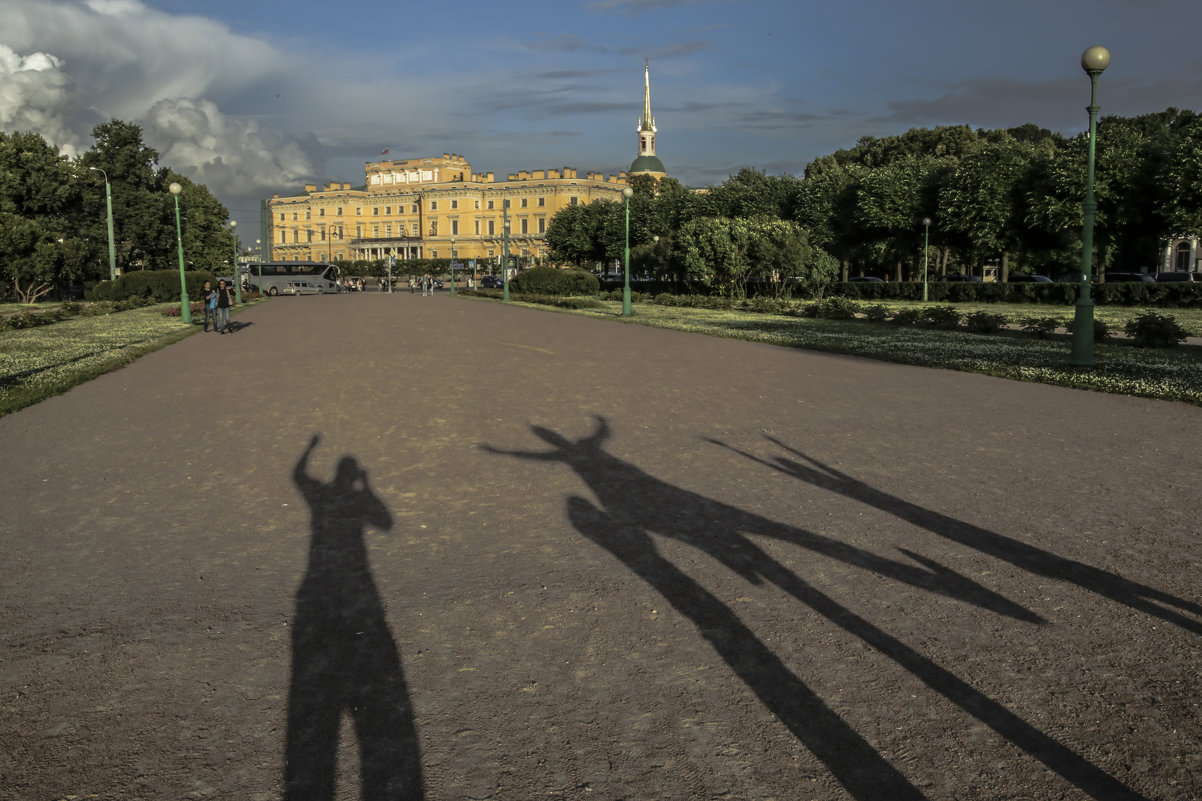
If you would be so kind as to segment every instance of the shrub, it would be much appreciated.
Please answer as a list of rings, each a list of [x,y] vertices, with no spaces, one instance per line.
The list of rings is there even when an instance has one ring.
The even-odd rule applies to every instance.
[[[525,294],[555,296],[572,296],[597,295],[601,286],[596,276],[581,270],[538,267],[523,271],[509,281],[511,291]]]
[[[1054,333],[1057,328],[1063,326],[1063,322],[1057,318],[1047,317],[1040,318],[1034,317],[1026,317],[1021,322],[1021,327],[1024,332],[1032,334],[1037,338],[1042,339],[1048,339]]]
[[[898,310],[893,317],[893,322],[903,325],[916,325],[922,317],[923,310],[916,307],[911,307]]]
[[[514,298],[522,302],[553,306],[561,308],[574,309],[596,308],[601,306],[601,302],[594,298],[577,296],[569,297],[554,295],[521,294]]]
[[[854,319],[860,307],[855,301],[841,297],[828,297],[808,305],[806,310],[812,310],[812,316],[824,319]]]
[[[1100,342],[1109,339],[1111,334],[1109,327],[1102,319],[1094,318],[1093,322],[1094,336],[1095,342]],[[1068,332],[1072,333],[1074,326],[1075,320],[1068,320],[1065,325]]]
[[[1172,316],[1157,314],[1153,312],[1146,312],[1127,322],[1125,332],[1130,336],[1137,347],[1174,347],[1186,339],[1187,333],[1176,321]]]
[[[975,311],[965,316],[965,326],[970,332],[986,334],[995,333],[1007,322],[1004,315],[980,311]]]
[[[922,309],[921,322],[926,326],[949,330],[959,328],[962,316],[953,306],[936,306]]]
[[[872,304],[864,308],[864,312],[868,320],[876,322],[882,322],[887,320],[891,314],[888,308],[882,304]]]
[[[168,302],[180,300],[180,274],[178,270],[142,270],[125,273],[113,281],[103,281],[96,284],[91,290],[90,299],[98,301],[119,301],[136,298],[151,302]],[[184,276],[188,294],[190,298],[199,296],[203,282],[207,280],[215,284],[216,280],[213,274],[207,271],[186,272]]]

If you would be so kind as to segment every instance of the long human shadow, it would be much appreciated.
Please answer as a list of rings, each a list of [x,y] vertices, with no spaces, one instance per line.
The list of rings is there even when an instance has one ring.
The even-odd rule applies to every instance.
[[[650,534],[654,533],[694,546],[754,583],[767,580],[891,659],[929,686],[1095,799],[1139,799],[1143,797],[917,651],[830,598],[771,557],[747,537],[752,534],[775,537],[907,583],[956,597],[956,590],[968,591],[967,601],[990,608],[988,592],[928,560],[932,581],[918,582],[908,566],[880,557],[868,558],[850,546],[834,547],[829,539],[775,522],[665,483],[638,468],[605,452],[602,446],[611,434],[607,421],[599,416],[596,432],[574,442],[537,425],[531,431],[553,447],[550,451],[507,451],[484,445],[486,451],[525,459],[564,462],[581,477],[601,502],[600,508],[580,496],[568,497],[568,514],[578,531],[613,554],[695,624],[701,634],[770,711],[825,765],[852,796],[863,801],[882,798],[916,799],[924,796],[798,678],[722,601],[660,554]],[[1007,603],[996,603],[992,611],[1024,619]],[[947,572],[955,578],[949,584],[939,584]]]
[[[707,441],[738,453],[750,460],[815,486],[835,492],[886,512],[935,534],[1006,562],[1033,574],[1073,584],[1115,602],[1143,612],[1196,634],[1202,634],[1202,605],[1147,586],[1102,569],[1058,555],[1013,538],[965,522],[931,510],[878,489],[812,457],[770,436],[764,438],[801,461],[779,456],[769,460],[744,452],[712,438]]]
[[[357,738],[360,760],[361,798],[400,801],[423,798],[420,751],[413,713],[397,647],[389,629],[382,604],[372,576],[364,541],[365,528],[370,525],[386,532],[392,528],[392,516],[368,486],[367,474],[351,455],[340,458],[334,479],[327,484],[308,475],[308,462],[321,437],[315,435],[294,468],[293,479],[311,510],[312,529],[307,570],[298,590],[292,632],[292,673],[289,697],[285,754],[285,801],[327,801],[334,797],[339,730],[343,714],[349,715]]]

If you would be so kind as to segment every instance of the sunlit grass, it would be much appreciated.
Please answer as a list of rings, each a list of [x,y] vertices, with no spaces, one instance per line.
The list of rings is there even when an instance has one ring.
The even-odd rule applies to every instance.
[[[89,379],[130,363],[140,356],[183,338],[196,329],[182,323],[178,317],[164,316],[160,310],[179,304],[164,304],[100,316],[81,316],[46,326],[0,331],[0,414],[7,414],[69,389]]]
[[[1140,349],[1123,342],[1095,344],[1096,368],[1084,370],[1068,366],[1070,342],[1066,335],[1043,340],[1012,330],[989,335],[931,329],[885,322],[827,320],[729,310],[710,310],[659,306],[647,303],[635,305],[631,318],[621,318],[621,302],[603,301],[601,308],[564,312],[620,320],[637,324],[928,367],[950,369],[1075,388],[1185,402],[1202,406],[1202,348],[1192,346],[1164,349]],[[998,304],[957,305],[957,309],[968,313],[978,308],[995,313],[1003,313],[1017,321],[1027,316],[1072,316],[1072,308],[1027,305],[1004,307]],[[1125,307],[1106,310],[1112,329],[1121,330],[1123,325],[1146,309]],[[1189,311],[1197,315],[1194,326],[1176,319],[1194,332],[1202,316],[1197,310],[1170,310],[1166,313]]]

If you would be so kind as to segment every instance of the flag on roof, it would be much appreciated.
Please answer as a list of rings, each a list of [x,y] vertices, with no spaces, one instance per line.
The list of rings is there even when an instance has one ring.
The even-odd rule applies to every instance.
[[[389,153],[389,147],[385,147],[381,152],[381,155],[388,155]]]

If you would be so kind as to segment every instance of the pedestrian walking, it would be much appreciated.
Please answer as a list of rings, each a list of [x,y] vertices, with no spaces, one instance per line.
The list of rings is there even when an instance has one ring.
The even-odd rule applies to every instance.
[[[215,291],[212,287],[211,282],[206,280],[202,286],[202,302],[204,317],[204,333],[209,331],[210,322],[212,322],[214,331],[217,331],[215,304],[216,299],[215,295]]]
[[[220,327],[220,333],[224,334],[230,325],[229,318],[230,307],[233,305],[234,295],[232,288],[227,285],[225,279],[219,279],[216,292],[215,307],[216,314],[215,327]]]

